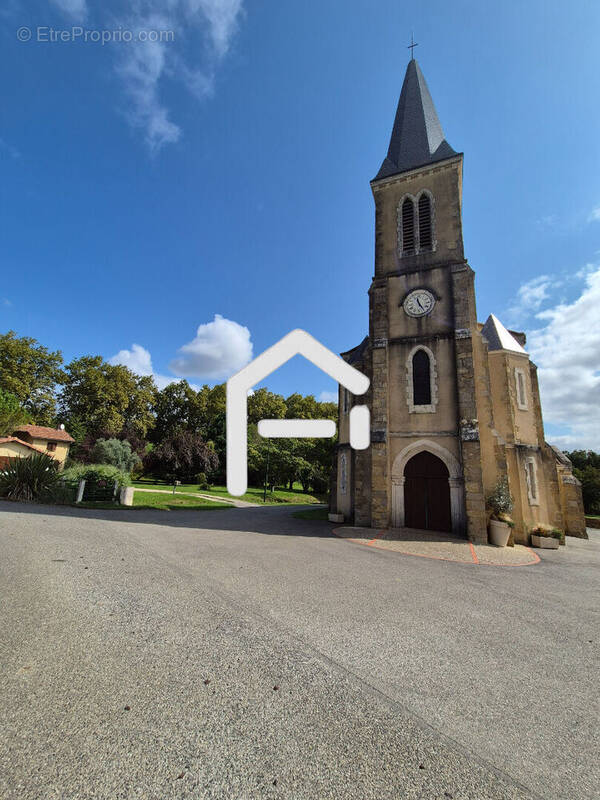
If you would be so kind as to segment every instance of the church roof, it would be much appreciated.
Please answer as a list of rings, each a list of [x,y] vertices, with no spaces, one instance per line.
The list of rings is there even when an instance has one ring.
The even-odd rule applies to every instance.
[[[375,180],[383,178],[415,168],[446,159],[457,154],[445,139],[441,125],[424,77],[416,60],[412,59],[408,64],[398,104],[387,156],[383,162]]]
[[[488,348],[490,351],[499,350],[506,350],[527,355],[526,351],[516,339],[505,327],[495,315],[491,314],[483,326],[481,332],[488,342]]]
[[[342,358],[348,363],[351,364],[361,363],[369,343],[369,336],[367,335],[361,342],[360,344],[348,351],[341,353]]]

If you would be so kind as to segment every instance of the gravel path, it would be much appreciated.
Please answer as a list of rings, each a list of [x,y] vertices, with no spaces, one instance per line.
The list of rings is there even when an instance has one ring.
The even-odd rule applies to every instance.
[[[232,498],[228,496],[218,496],[194,492],[177,491],[175,494],[179,495],[197,497],[217,503],[221,503],[228,504],[234,507],[241,508],[253,508],[260,507],[260,504],[253,503]],[[173,494],[175,493],[171,490],[150,489],[135,487],[134,492],[141,492]]]

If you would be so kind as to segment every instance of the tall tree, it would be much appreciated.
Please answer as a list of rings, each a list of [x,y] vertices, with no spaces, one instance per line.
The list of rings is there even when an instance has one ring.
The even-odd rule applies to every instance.
[[[247,401],[248,413],[248,423],[255,424],[262,419],[283,419],[286,415],[286,402],[282,396],[271,392],[267,389],[263,387],[256,390],[249,396]]]
[[[185,379],[168,385],[156,394],[154,404],[154,410],[156,417],[151,439],[155,442],[159,442],[179,429],[186,429],[190,431],[205,433],[206,423],[206,403],[199,393],[193,389]]]
[[[116,437],[124,429],[129,429],[144,438],[154,422],[153,407],[157,389],[151,376],[138,376],[125,366],[108,364],[99,356],[85,356],[71,362],[66,369],[60,399],[60,407],[67,419],[85,427],[87,434],[103,434]]]
[[[30,337],[18,337],[14,331],[0,334],[0,389],[16,396],[36,424],[47,425],[53,424],[56,409],[55,400],[56,384],[61,382],[63,375],[62,368],[63,358],[60,351],[50,351],[35,339]]]
[[[285,418],[292,419],[315,419],[320,418],[331,419],[337,422],[338,411],[336,403],[317,401],[313,395],[302,396],[300,393],[294,393],[285,400],[286,410]]]
[[[26,423],[31,422],[31,416],[23,407],[15,395],[0,389],[0,436],[5,436],[9,435],[20,425]]]

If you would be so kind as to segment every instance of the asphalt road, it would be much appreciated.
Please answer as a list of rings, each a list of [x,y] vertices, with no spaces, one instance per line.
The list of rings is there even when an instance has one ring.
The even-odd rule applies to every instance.
[[[489,567],[428,560],[362,546],[332,537],[330,524],[292,519],[290,509],[260,508],[191,512],[130,511],[106,512],[0,503],[0,796],[5,800],[115,798],[235,798],[292,798],[465,800],[600,797],[598,718],[599,590],[600,538],[587,542],[569,539],[567,548],[545,554],[541,564],[530,567]]]

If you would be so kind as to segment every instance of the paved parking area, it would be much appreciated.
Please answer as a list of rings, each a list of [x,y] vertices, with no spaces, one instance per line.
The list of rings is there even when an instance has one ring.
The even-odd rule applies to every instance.
[[[598,798],[598,690],[600,541],[569,540],[566,548],[544,554],[536,568],[507,569],[418,558],[350,543],[333,536],[329,523],[294,519],[287,508],[234,509],[216,512],[97,511],[0,504],[0,796],[9,800],[36,798],[320,798],[402,798],[482,800],[489,798]]]

